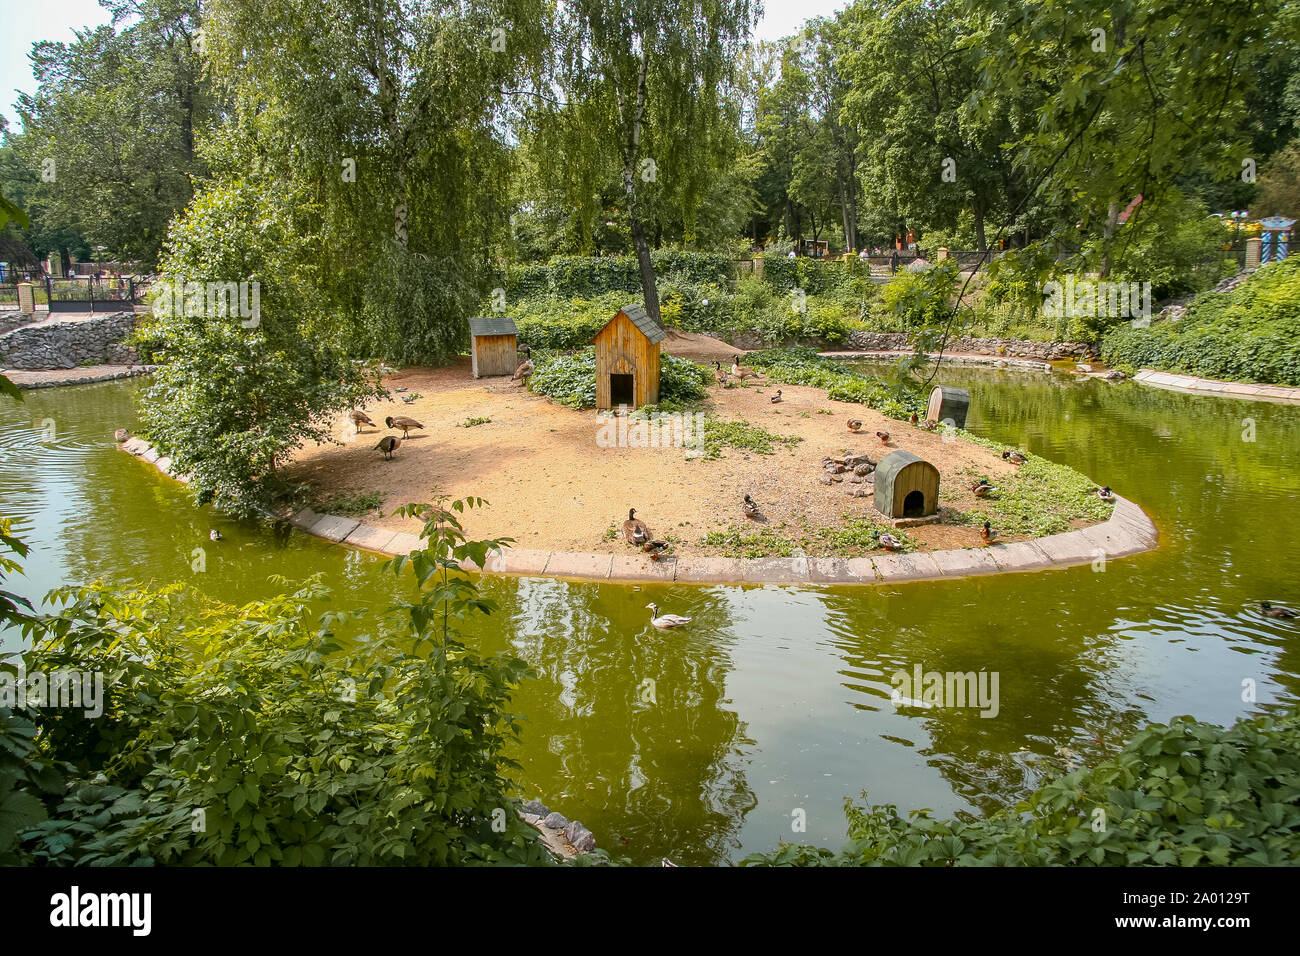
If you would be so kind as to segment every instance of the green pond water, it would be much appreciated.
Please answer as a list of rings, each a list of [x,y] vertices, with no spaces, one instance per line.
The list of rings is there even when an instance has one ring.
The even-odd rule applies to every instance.
[[[938,380],[972,389],[971,430],[1072,466],[1143,505],[1161,529],[1160,550],[1105,566],[871,588],[808,588],[579,584],[537,579],[486,578],[482,587],[503,609],[472,627],[484,649],[514,651],[540,675],[518,690],[514,708],[526,716],[521,791],[590,826],[601,845],[641,862],[720,863],[794,839],[836,847],[844,840],[844,797],[938,811],[989,811],[1012,802],[1063,766],[1058,747],[1090,759],[1113,751],[1141,724],[1185,713],[1221,723],[1293,700],[1300,689],[1300,627],[1258,615],[1259,598],[1300,603],[1296,566],[1300,553],[1300,408],[1182,394],[1040,374],[954,370]],[[323,573],[336,590],[334,606],[384,608],[402,584],[378,572],[379,558],[292,532],[230,521],[191,505],[182,487],[113,447],[112,429],[133,424],[137,382],[27,392],[26,403],[0,402],[0,512],[16,517],[33,550],[13,588],[33,598],[64,582],[194,583],[215,598],[238,603],[278,592],[267,576]],[[894,709],[889,675],[919,663],[925,670],[998,672],[1001,711],[991,720],[973,709]],[[658,632],[648,625],[647,602],[695,618],[688,630]],[[216,526],[227,540],[207,548],[207,572],[190,571],[191,553]],[[641,700],[646,680],[654,680],[655,703]],[[1245,680],[1254,681],[1255,702],[1242,700]],[[791,830],[799,810],[806,818],[806,833]]]

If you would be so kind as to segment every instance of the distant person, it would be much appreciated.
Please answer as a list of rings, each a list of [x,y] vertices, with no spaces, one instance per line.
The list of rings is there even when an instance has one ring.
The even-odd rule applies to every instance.
[[[791,250],[786,257],[792,259],[796,258],[796,252],[793,250]]]

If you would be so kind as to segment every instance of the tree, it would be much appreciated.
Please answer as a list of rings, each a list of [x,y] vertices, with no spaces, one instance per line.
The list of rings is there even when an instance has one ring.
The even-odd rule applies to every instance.
[[[190,201],[194,181],[205,172],[196,150],[197,136],[213,122],[219,110],[202,75],[198,47],[198,0],[109,0],[113,24],[77,33],[74,43],[36,43],[30,55],[39,87],[34,95],[21,94],[16,107],[24,130],[6,140],[22,164],[21,191],[35,224],[33,246],[66,255],[79,237],[123,260],[157,261],[169,220]]]
[[[599,183],[605,169],[617,168],[625,199],[628,230],[638,260],[646,308],[657,322],[661,315],[647,229],[649,203],[662,193],[681,207],[687,242],[694,240],[696,214],[726,138],[721,130],[734,119],[721,92],[755,14],[748,0],[579,0],[561,5],[556,15],[557,47],[552,79],[566,102],[548,104],[547,92],[539,90],[531,117],[545,132],[545,146],[553,156],[564,156],[563,170],[577,183]],[[585,207],[596,198],[589,192],[576,197]]]

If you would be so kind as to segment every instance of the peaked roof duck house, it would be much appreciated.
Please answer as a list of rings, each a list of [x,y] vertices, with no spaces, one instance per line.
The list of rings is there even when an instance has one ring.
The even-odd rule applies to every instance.
[[[474,377],[513,375],[519,364],[517,350],[517,329],[513,320],[502,316],[476,317],[469,319],[472,371]]]
[[[666,331],[650,318],[641,306],[633,304],[623,307],[594,337],[596,357],[596,409],[612,409],[620,405],[636,407],[658,403],[660,382],[660,344],[666,337]]]

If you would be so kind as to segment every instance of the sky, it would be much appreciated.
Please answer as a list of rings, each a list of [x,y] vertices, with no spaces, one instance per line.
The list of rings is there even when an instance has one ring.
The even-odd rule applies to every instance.
[[[16,90],[33,93],[36,85],[31,73],[28,56],[32,43],[42,40],[72,41],[74,28],[107,24],[110,15],[94,0],[41,0],[37,5],[30,0],[0,0],[0,104],[0,113],[13,124],[17,121],[13,103],[17,96]],[[773,40],[796,33],[805,20],[814,16],[827,16],[846,6],[850,0],[766,0],[764,15],[755,32],[756,38]]]

